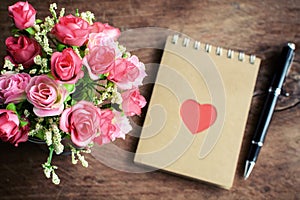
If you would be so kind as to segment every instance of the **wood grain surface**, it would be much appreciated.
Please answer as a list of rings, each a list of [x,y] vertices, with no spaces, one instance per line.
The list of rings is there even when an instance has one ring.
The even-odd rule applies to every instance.
[[[73,12],[77,8],[81,11],[91,10],[98,21],[107,22],[121,29],[126,37],[120,39],[122,43],[129,47],[146,65],[148,75],[145,81],[147,83],[141,89],[144,96],[149,100],[159,62],[161,57],[165,36],[170,33],[179,32],[199,41],[255,55],[261,58],[262,62],[255,90],[257,96],[253,97],[250,113],[240,154],[233,188],[229,191],[204,183],[172,175],[159,171],[153,171],[145,173],[136,173],[120,170],[125,162],[131,162],[131,156],[120,158],[120,165],[114,168],[106,164],[101,158],[116,156],[113,152],[108,152],[97,155],[86,155],[90,167],[84,168],[79,165],[72,165],[70,156],[55,156],[53,163],[60,167],[57,171],[61,178],[61,184],[57,187],[44,177],[41,164],[46,161],[47,155],[38,145],[30,143],[21,143],[18,148],[6,143],[0,143],[0,199],[8,200],[13,199],[141,199],[275,199],[300,199],[300,108],[299,104],[300,90],[300,0],[294,0],[202,0],[172,0],[161,1],[157,0],[142,1],[138,0],[73,0],[67,1],[57,0],[59,8],[64,7],[68,13]],[[282,47],[287,41],[292,41],[298,47],[292,68],[287,78],[285,86],[286,91],[290,93],[290,97],[281,97],[272,120],[268,135],[258,161],[248,181],[243,180],[244,164],[250,141],[264,98],[264,92],[268,87]],[[7,7],[17,1],[5,0],[0,3],[0,48],[1,66],[5,55],[5,48],[4,41],[10,34],[11,20],[8,16]],[[134,153],[138,140],[139,128],[143,122],[145,114],[132,118],[135,128],[125,141],[119,140],[113,144],[127,152]],[[29,2],[37,9],[39,18],[43,18],[48,15],[48,7],[52,0],[33,0]]]

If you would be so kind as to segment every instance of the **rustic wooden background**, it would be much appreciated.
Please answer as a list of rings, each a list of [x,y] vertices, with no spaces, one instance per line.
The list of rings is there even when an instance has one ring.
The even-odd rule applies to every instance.
[[[107,166],[91,155],[86,156],[90,166],[86,169],[79,165],[72,165],[69,156],[54,157],[53,163],[60,167],[57,171],[61,178],[61,182],[59,186],[52,185],[50,180],[46,180],[42,172],[41,163],[46,162],[47,154],[38,145],[30,143],[22,143],[18,148],[6,143],[0,143],[0,199],[141,199],[300,199],[300,127],[299,123],[300,111],[299,101],[300,93],[300,0],[294,0],[202,0],[173,0],[160,1],[156,0],[143,1],[135,0],[73,0],[67,1],[57,0],[59,7],[65,7],[68,12],[74,12],[76,7],[81,11],[90,10],[94,13],[98,21],[107,22],[120,28],[125,33],[131,29],[150,27],[157,27],[165,33],[178,31],[185,34],[197,40],[256,55],[263,59],[257,82],[255,94],[260,94],[268,88],[274,68],[278,62],[278,56],[283,45],[289,41],[293,41],[298,47],[293,65],[285,85],[286,90],[290,93],[290,97],[281,97],[272,121],[266,141],[253,172],[247,181],[242,180],[243,170],[251,136],[261,108],[264,96],[260,95],[254,96],[243,142],[233,188],[229,191],[204,183],[187,179],[157,171],[146,173],[130,173],[114,169]],[[162,53],[161,48],[166,35],[155,31],[150,34],[137,31],[136,40],[127,40],[123,37],[122,42],[131,48],[138,47],[134,51],[147,66],[148,76],[145,81],[150,83],[154,80],[157,67]],[[0,55],[2,59],[5,55],[4,39],[10,35],[11,21],[7,14],[7,7],[17,1],[5,0],[0,3]],[[39,18],[44,18],[48,13],[48,7],[52,0],[33,0],[29,2],[37,9]],[[137,142],[137,138],[129,135],[125,141],[117,141],[115,144],[127,151],[134,152]],[[142,87],[142,92],[149,101],[153,84],[148,84]],[[137,127],[143,123],[144,116],[132,118]],[[138,134],[138,128],[132,134]]]

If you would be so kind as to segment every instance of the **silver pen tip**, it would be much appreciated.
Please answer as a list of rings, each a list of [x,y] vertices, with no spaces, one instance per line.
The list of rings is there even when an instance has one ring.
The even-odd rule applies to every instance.
[[[296,46],[294,43],[289,42],[289,43],[286,44],[293,50],[295,50]]]
[[[244,179],[246,180],[250,175],[254,167],[255,163],[256,162],[250,161],[247,160],[246,163],[244,174]]]

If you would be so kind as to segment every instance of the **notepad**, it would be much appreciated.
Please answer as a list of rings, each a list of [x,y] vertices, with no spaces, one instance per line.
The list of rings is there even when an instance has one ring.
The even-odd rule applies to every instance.
[[[260,63],[260,59],[254,56],[195,41],[190,38],[174,35],[167,38],[156,80],[134,159],[135,163],[149,166],[169,172],[214,184],[227,189],[232,188],[239,154],[249,111],[254,88]]]

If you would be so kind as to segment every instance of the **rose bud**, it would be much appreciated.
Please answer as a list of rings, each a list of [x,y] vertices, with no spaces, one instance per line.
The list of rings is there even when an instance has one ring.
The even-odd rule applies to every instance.
[[[107,46],[93,46],[93,48],[89,50],[89,52],[83,59],[83,64],[87,67],[89,75],[92,80],[96,80],[98,79],[100,74],[104,74],[110,71],[112,68],[114,64],[115,58],[115,51],[114,49]]]
[[[81,69],[82,67],[82,61],[80,57],[70,48],[66,48],[68,49],[65,49],[61,52],[54,52],[51,58],[51,72],[54,77],[59,83],[63,83],[74,84],[78,81],[78,79],[83,77],[84,73]]]
[[[76,17],[72,15],[68,15],[60,18],[58,23],[56,24],[55,25],[51,31],[59,41],[65,44],[72,46],[80,46],[84,45],[87,41],[89,33],[89,23],[81,18],[80,17]]]
[[[36,76],[32,78],[28,86],[26,87],[27,99],[34,106],[33,111],[38,117],[43,117],[60,115],[62,112],[64,108],[64,101],[67,96],[67,92],[65,88],[57,83],[57,82],[46,75],[39,75],[41,76]]]
[[[27,2],[25,2],[19,1],[13,5],[8,7],[9,14],[13,19],[16,27],[21,30],[31,27],[34,25],[36,16],[36,10],[33,8],[34,7]]]
[[[93,141],[97,134],[100,134],[100,122],[101,118],[100,117],[101,113],[100,109],[93,105],[93,103],[85,101],[80,101],[70,108],[65,109],[61,116],[60,121],[60,129],[63,131],[71,134],[71,139],[74,144],[79,147],[86,147],[89,143]]]
[[[28,137],[28,131],[25,127],[24,130],[22,127],[20,130],[19,126],[20,122],[18,117],[14,112],[10,110],[0,109],[0,139],[5,142],[9,142],[18,146],[18,143],[27,141]]]
[[[122,93],[121,95],[123,100],[122,104],[122,108],[126,116],[140,115],[141,113],[141,108],[142,108],[146,105],[146,101],[145,99],[140,93],[138,89],[139,88],[133,88],[135,89],[128,90]]]
[[[115,40],[117,40],[121,33],[119,29],[109,25],[110,24],[104,23],[106,24],[102,24],[101,22],[95,22],[94,24],[93,22],[93,26],[92,24],[90,28],[90,33],[103,33],[107,36]]]
[[[13,74],[5,73],[7,74],[3,74],[0,78],[0,103],[8,104],[9,103],[18,103],[24,100],[26,100],[26,96],[25,89],[29,82],[31,78],[29,74],[23,73],[17,74]]]
[[[24,68],[28,68],[34,64],[34,58],[38,55],[42,55],[42,53],[41,46],[33,39],[29,38],[25,36],[20,36],[18,37],[8,37],[5,42],[7,48],[8,56],[6,56],[6,59],[9,59],[14,65],[22,64]]]
[[[116,83],[118,87],[124,90],[133,88],[138,86],[141,85],[143,80],[146,75],[145,71],[145,67],[143,63],[139,61],[137,56],[132,56],[132,57],[124,59],[125,58],[116,59],[115,64],[109,74],[108,79]]]

